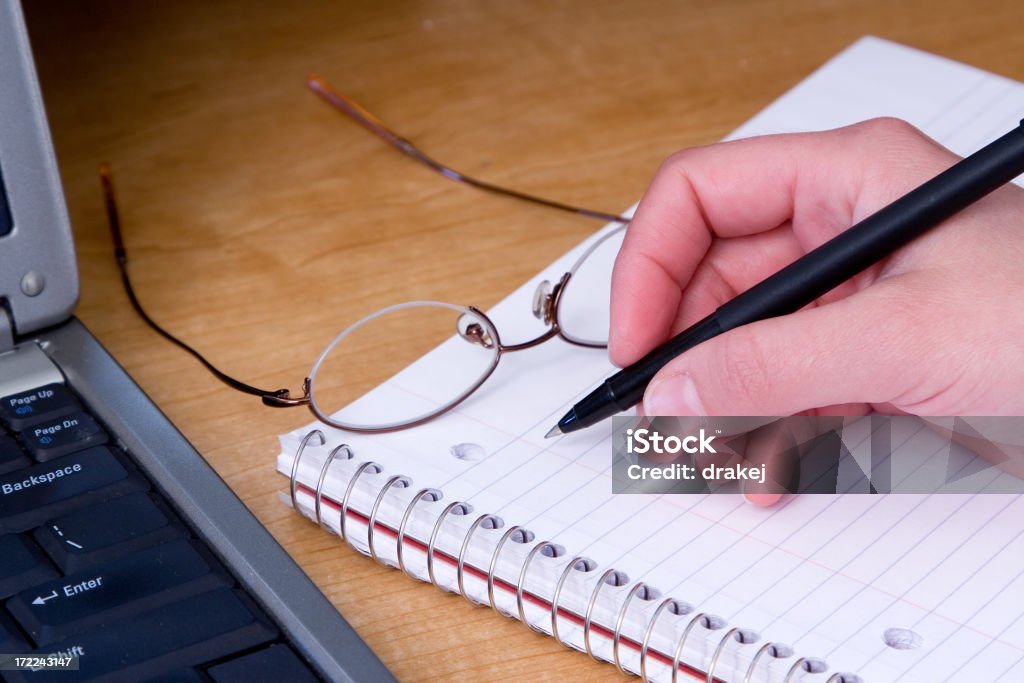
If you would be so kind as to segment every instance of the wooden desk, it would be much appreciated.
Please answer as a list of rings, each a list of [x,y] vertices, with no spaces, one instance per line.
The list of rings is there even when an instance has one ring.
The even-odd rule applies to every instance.
[[[306,73],[318,72],[439,158],[462,170],[517,188],[615,212],[637,200],[661,160],[677,148],[716,141],[861,34],[877,34],[1024,80],[1024,10],[1018,0],[966,3],[961,0],[865,1],[517,2],[124,2],[28,0],[26,9],[78,247],[82,286],[80,316],[313,578],[402,680],[622,680],[619,674],[522,627],[361,557],[280,504],[274,496],[286,483],[274,470],[275,435],[310,421],[308,411],[271,409],[223,387],[191,359],[150,332],[128,307],[111,256],[96,174],[97,161],[114,163],[137,289],[153,315],[228,371],[260,386],[297,388],[319,350],[342,326],[383,305],[418,297],[490,306],[599,225],[454,185],[412,163],[322,104],[303,88]]]

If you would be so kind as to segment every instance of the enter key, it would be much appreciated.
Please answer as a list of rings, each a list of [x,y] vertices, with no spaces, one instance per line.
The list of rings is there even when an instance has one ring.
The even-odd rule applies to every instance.
[[[186,539],[179,539],[120,558],[107,564],[38,585],[17,595],[7,603],[8,610],[37,644],[41,646],[87,628],[108,624],[138,615],[154,608],[213,587],[230,585],[231,580]]]

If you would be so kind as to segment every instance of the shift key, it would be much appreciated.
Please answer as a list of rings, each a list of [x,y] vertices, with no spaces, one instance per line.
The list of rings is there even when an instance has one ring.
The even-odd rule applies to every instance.
[[[79,656],[79,671],[7,671],[2,673],[13,683],[70,683],[74,681],[146,681],[243,651],[276,638],[277,632],[251,605],[246,598],[226,589],[219,589],[169,604],[135,618],[76,635],[26,654],[41,656],[54,655]]]
[[[230,584],[229,579],[221,572],[186,539],[179,539],[132,554],[98,567],[40,584],[22,592],[7,602],[7,609],[40,646],[88,628],[113,623],[198,592]]]

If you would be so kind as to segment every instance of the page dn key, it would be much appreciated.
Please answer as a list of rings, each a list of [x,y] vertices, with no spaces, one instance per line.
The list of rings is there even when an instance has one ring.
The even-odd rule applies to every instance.
[[[92,417],[83,412],[76,412],[52,420],[34,425],[21,432],[21,436],[28,449],[39,462],[49,461],[89,447],[107,443],[108,435]]]

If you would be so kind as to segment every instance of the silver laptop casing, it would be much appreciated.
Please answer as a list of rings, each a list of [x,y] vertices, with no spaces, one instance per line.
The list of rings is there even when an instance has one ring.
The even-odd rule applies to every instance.
[[[29,42],[19,5],[11,0],[4,0],[0,5],[0,168],[14,229],[0,239],[0,296],[18,334],[28,334],[69,319],[78,298],[78,280],[71,231],[40,93],[29,51]]]

